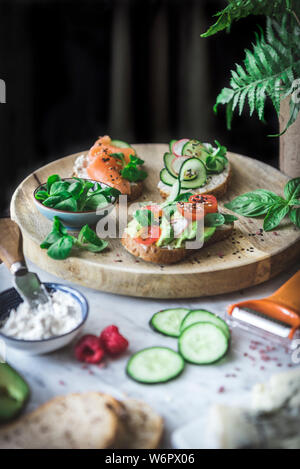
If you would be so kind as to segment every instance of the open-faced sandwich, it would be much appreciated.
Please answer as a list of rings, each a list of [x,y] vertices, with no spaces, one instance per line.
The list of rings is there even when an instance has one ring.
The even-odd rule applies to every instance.
[[[164,199],[168,197],[175,182],[179,179],[181,180],[181,192],[190,192],[200,194],[212,194],[217,197],[221,197],[226,193],[231,175],[230,163],[226,157],[227,149],[215,140],[216,148],[208,143],[202,143],[198,140],[181,139],[180,141],[172,140],[169,145],[169,152],[166,152],[163,157],[165,167],[160,171],[160,179],[158,186],[161,195]]]
[[[191,248],[187,243],[197,239],[200,232],[200,247],[226,239],[232,233],[235,217],[227,214],[221,214],[218,210],[217,199],[212,195],[206,195],[186,193],[178,196],[173,200],[160,205],[151,203],[144,205],[134,212],[133,217],[126,228],[122,238],[122,244],[129,253],[146,261],[161,264],[172,264],[182,260],[199,248],[195,247]]]
[[[144,161],[137,157],[135,150],[128,143],[118,140],[113,140],[108,136],[104,136],[99,138],[91,148],[87,154],[80,155],[76,160],[74,166],[74,176],[82,178],[90,179],[104,183],[119,190],[123,194],[129,196],[130,200],[134,200],[141,195],[143,188],[143,180],[147,177],[147,173],[140,168]]]

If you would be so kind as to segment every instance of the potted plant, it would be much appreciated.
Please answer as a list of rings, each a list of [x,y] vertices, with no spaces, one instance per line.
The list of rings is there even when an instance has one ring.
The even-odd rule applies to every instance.
[[[264,112],[265,102],[267,98],[271,99],[279,118],[280,133],[276,136],[280,136],[280,169],[288,175],[293,177],[300,176],[300,30],[300,0],[227,0],[228,4],[225,9],[217,13],[217,22],[210,27],[201,37],[207,37],[215,34],[223,30],[229,31],[232,23],[250,15],[266,15],[266,26],[264,30],[260,28],[255,34],[255,40],[250,49],[245,50],[245,59],[243,65],[236,65],[235,70],[231,70],[230,87],[223,88],[217,98],[214,108],[216,113],[219,104],[226,105],[227,126],[230,130],[233,112],[237,109],[242,112],[246,102],[248,101],[251,116],[255,110],[260,120],[264,120]]]

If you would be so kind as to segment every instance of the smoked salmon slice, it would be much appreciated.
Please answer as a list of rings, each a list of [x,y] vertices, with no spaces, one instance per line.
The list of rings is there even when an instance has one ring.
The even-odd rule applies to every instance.
[[[89,163],[86,169],[89,177],[94,180],[102,182],[111,186],[119,190],[123,194],[129,195],[131,192],[130,182],[121,176],[121,172],[123,165],[121,160],[112,156],[115,153],[122,153],[124,156],[124,160],[126,164],[130,162],[130,156],[135,154],[135,151],[131,148],[120,148],[111,144],[111,138],[106,135],[99,138],[91,148],[88,154]]]

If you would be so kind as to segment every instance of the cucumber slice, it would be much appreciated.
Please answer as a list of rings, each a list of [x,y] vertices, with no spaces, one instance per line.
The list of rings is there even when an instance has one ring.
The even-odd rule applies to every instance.
[[[169,143],[169,148],[171,155],[173,150],[173,146],[177,141],[176,139],[172,139]]]
[[[177,178],[173,177],[167,170],[166,168],[163,168],[160,173],[160,180],[165,184],[169,186],[173,186],[174,184],[177,180]]]
[[[197,158],[193,157],[188,159],[182,164],[179,176],[179,180],[183,181],[182,188],[187,189],[193,189],[201,187],[206,184],[207,175],[205,166],[202,161]],[[190,180],[188,180],[189,174],[190,176]]]
[[[165,347],[149,347],[151,348],[146,348],[136,353],[129,359],[126,370],[128,375],[134,380],[142,383],[149,384],[164,383],[178,376],[183,371],[185,364],[181,355],[172,349]]]
[[[167,197],[167,202],[171,202],[175,200],[180,193],[181,189],[181,183],[179,179],[177,179],[175,183],[173,185],[168,198]]]
[[[191,140],[189,140],[184,146],[182,150],[182,154],[190,157],[194,157],[198,158],[205,163],[206,159],[209,155],[209,152],[207,148],[199,141],[195,139]]]
[[[111,140],[111,145],[121,148],[132,148],[130,147],[132,146],[127,143],[123,141],[119,140]]]
[[[187,362],[199,365],[206,364],[211,364],[217,362],[228,352],[229,342],[222,329],[215,325],[207,322],[198,323],[200,322],[191,325],[184,330],[180,336],[179,341],[179,352]]]
[[[200,310],[193,310],[189,312],[184,319],[181,324],[180,330],[182,332],[188,327],[193,324],[200,322],[208,322],[217,326],[221,328],[228,340],[230,339],[230,331],[228,326],[226,322],[222,319],[216,315],[206,310],[198,309]]]
[[[177,158],[171,153],[165,153],[163,157],[165,168],[171,176],[172,176],[177,179],[178,175],[179,174],[176,174],[172,166],[172,162]]]
[[[181,328],[180,327],[183,320],[190,310],[185,308],[174,308],[172,309],[168,309],[160,311],[153,315],[150,321],[150,325],[157,331],[165,335],[173,337],[180,337]]]

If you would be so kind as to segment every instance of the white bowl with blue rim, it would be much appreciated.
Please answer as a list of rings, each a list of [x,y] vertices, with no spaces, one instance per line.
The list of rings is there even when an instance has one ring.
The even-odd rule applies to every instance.
[[[88,317],[89,309],[88,303],[85,297],[80,292],[73,288],[66,285],[51,283],[44,283],[47,290],[51,293],[58,290],[69,295],[71,295],[80,307],[81,313],[81,321],[74,329],[69,332],[62,335],[56,336],[50,338],[38,340],[29,340],[19,339],[5,335],[0,331],[0,340],[3,340],[7,348],[16,350],[28,355],[40,355],[52,352],[62,348],[69,344],[81,332]],[[14,288],[10,288],[0,294],[0,323],[4,321],[8,318],[11,310],[16,309],[23,300]]]
[[[106,204],[108,205],[97,209],[96,211],[94,210],[76,212],[67,211],[53,208],[45,206],[41,201],[37,200],[35,196],[37,192],[44,188],[46,186],[46,182],[38,186],[34,191],[33,196],[34,202],[36,206],[40,213],[52,222],[55,216],[59,217],[59,218],[66,228],[74,231],[79,230],[85,225],[94,226],[102,219],[106,217],[112,210],[117,201],[117,197],[111,197],[111,202]],[[96,184],[100,184],[102,188],[106,188],[111,186],[100,182],[87,179],[83,180],[92,182]],[[62,181],[74,182],[73,178],[61,178]]]

